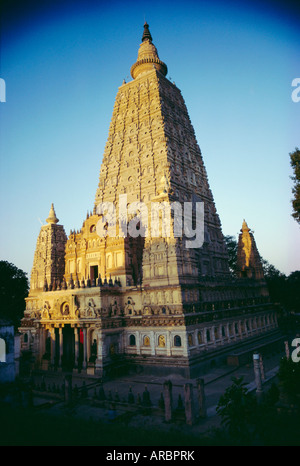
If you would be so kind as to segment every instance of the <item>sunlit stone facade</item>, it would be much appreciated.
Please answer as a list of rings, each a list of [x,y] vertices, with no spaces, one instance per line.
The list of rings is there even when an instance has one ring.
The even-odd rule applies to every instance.
[[[276,312],[269,300],[260,262],[252,233],[243,223],[243,236],[239,241],[238,264],[239,276],[234,280],[229,271],[227,250],[199,146],[180,90],[166,78],[167,66],[159,58],[146,23],[137,61],[131,68],[132,81],[121,84],[116,97],[93,208],[78,231],[71,231],[67,238],[52,205],[46,225],[42,227],[37,243],[31,279],[30,293],[26,301],[26,309],[20,330],[23,336],[22,348],[33,350],[37,367],[48,369],[70,368],[104,375],[120,367],[163,374],[176,372],[188,377],[198,374],[201,366],[210,357],[220,354],[241,342],[276,329]],[[154,236],[150,226],[154,225],[152,205],[177,205],[204,203],[204,240],[201,247],[186,247],[187,235],[175,235],[176,214],[170,216],[167,230],[162,230],[163,218],[158,212],[159,230]],[[108,202],[114,206],[117,220],[114,233],[104,211],[98,208]],[[127,227],[136,219],[136,230],[141,233],[135,237],[128,234]],[[132,203],[142,203],[146,208],[144,218],[138,205]],[[99,228],[107,229],[107,236],[99,234]],[[185,222],[184,207],[179,217]]]

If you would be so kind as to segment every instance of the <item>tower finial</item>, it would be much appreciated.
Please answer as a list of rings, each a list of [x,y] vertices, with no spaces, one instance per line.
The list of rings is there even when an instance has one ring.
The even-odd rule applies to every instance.
[[[246,221],[245,220],[244,218],[241,231],[246,231],[244,230],[249,231],[251,230],[249,228]]]
[[[150,40],[148,41],[152,42],[152,38],[151,34],[149,30],[149,26],[145,20],[144,27],[144,29],[142,38],[142,42],[146,41],[144,40]]]
[[[131,70],[131,75],[134,79],[143,73],[151,71],[155,69],[159,72],[166,77],[168,69],[166,64],[160,60],[156,48],[152,42],[152,37],[149,30],[149,25],[145,21],[143,34],[142,38],[142,42],[139,48],[137,61],[132,65]]]
[[[48,218],[46,220],[47,223],[51,224],[55,224],[59,222],[59,220],[56,216],[53,203],[52,202]]]

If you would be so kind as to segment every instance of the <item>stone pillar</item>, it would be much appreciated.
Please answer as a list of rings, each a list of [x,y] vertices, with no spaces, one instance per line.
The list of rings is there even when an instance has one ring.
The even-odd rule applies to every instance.
[[[97,338],[97,359],[102,360],[103,358],[103,335],[100,333],[98,333]]]
[[[38,346],[39,341],[39,337],[37,329],[33,328],[31,331],[32,342],[32,346],[31,346],[33,354],[36,357],[34,358],[38,357],[39,351],[39,344]]]
[[[224,345],[225,344],[226,336],[226,330],[224,325],[221,325],[219,330],[220,334],[221,345]]]
[[[263,392],[262,387],[262,383],[260,367],[260,357],[258,353],[254,353],[253,355],[254,375],[255,375],[256,391],[257,397],[260,398]]]
[[[76,327],[74,327],[74,331],[75,347],[75,367],[78,367],[79,351],[79,337],[78,328]]]
[[[195,420],[194,413],[194,406],[193,391],[193,387],[191,383],[188,383],[184,385],[185,408],[186,423],[189,425],[193,425]]]
[[[225,326],[225,334],[227,338],[228,341],[230,341],[230,335],[229,328],[229,324],[228,322]]]
[[[56,339],[55,328],[51,328],[50,330],[51,338],[51,364],[53,365],[55,362],[55,346]]]
[[[206,348],[208,342],[207,341],[207,330],[205,326],[202,330],[202,340]]]
[[[217,346],[215,334],[215,328],[217,327],[213,326],[211,329],[211,339],[213,343],[214,348],[215,347]]]
[[[237,341],[238,337],[238,322],[236,322],[234,321],[232,325],[233,325],[233,331],[234,341]]]
[[[248,320],[249,330],[249,334],[252,335],[253,331],[252,323],[252,319],[250,317]]]
[[[238,324],[238,337],[241,338],[242,338],[242,331],[241,322],[239,319]]]
[[[102,376],[103,374],[103,361],[105,357],[105,356],[104,336],[101,331],[97,331],[97,356],[95,364],[95,369],[96,373]]]
[[[140,349],[141,341],[141,336],[139,332],[136,332],[135,337],[136,335],[136,350],[137,354],[141,354],[141,347]]]
[[[83,328],[83,361],[83,369],[86,369],[87,367],[87,328]]]
[[[151,355],[154,356],[155,356],[155,352],[156,344],[155,338],[154,331],[151,331],[150,334],[150,339],[151,351]]]
[[[90,337],[92,332],[92,331],[91,327],[88,327],[86,333],[86,342],[87,340],[86,347],[86,354],[87,366],[89,361],[91,354],[91,344],[90,342],[92,341]]]
[[[285,346],[285,350],[286,358],[289,359],[290,359],[290,355],[289,342],[287,341],[284,342]]]
[[[101,274],[102,280],[106,275],[106,259],[104,250],[99,254],[101,254],[100,263],[99,273]]]
[[[167,334],[166,348],[167,350],[167,356],[171,356],[171,338],[170,331],[168,331]]]
[[[60,367],[62,363],[63,347],[63,336],[62,329],[63,331],[62,327],[59,327],[59,365]]]
[[[201,418],[205,418],[207,414],[206,406],[206,402],[204,384],[204,379],[200,378],[196,380],[197,386],[198,395],[199,411],[199,415]]]
[[[43,356],[45,352],[45,332],[46,334],[44,327],[41,327],[39,331],[39,341],[40,339],[39,348],[39,353],[40,363],[42,360]]]
[[[167,380],[169,381],[164,382],[164,386],[163,384],[164,390],[164,394],[165,412],[165,418],[166,422],[170,422],[172,419],[172,385],[171,381]]]
[[[264,364],[262,354],[259,354],[259,360],[260,366],[261,378],[264,382],[265,379],[265,375]]]
[[[257,324],[258,332],[261,333],[262,331],[262,327],[261,329],[262,325],[262,320],[260,315],[258,318]]]
[[[182,337],[182,343],[183,347],[182,345],[183,356],[184,356],[188,357],[190,353],[190,351],[189,347],[187,334],[185,333],[184,337]]]

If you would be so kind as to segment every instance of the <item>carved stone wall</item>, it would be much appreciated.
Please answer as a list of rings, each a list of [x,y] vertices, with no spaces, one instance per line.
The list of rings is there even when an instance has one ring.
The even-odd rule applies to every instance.
[[[241,231],[238,241],[237,262],[237,271],[239,277],[244,277],[253,278],[257,280],[263,280],[264,278],[263,270],[261,260],[256,244],[253,234],[244,219]]]
[[[38,237],[34,257],[30,283],[30,291],[39,290],[43,290],[44,286],[49,286],[56,281],[61,283],[65,272],[65,247],[67,239],[63,226],[57,224],[58,220],[55,214],[53,205],[52,204],[47,222],[47,224],[42,226]]]

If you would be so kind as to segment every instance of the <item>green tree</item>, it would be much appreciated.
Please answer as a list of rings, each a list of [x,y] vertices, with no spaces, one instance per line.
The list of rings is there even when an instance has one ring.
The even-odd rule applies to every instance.
[[[274,266],[264,259],[261,259],[264,275],[272,302],[277,303],[284,305],[286,300],[287,290],[287,285],[286,283],[287,277],[282,273]]]
[[[220,398],[217,407],[217,413],[221,418],[221,423],[227,431],[230,437],[236,441],[237,443],[246,441],[250,433],[253,429],[253,414],[256,410],[257,401],[254,395],[248,391],[242,377],[238,378],[234,377],[232,379],[233,382],[231,386],[226,389],[224,393]]]
[[[297,396],[300,394],[300,362],[294,362],[292,359],[282,358],[280,362],[280,365],[278,374],[278,378],[280,382],[280,386],[282,390],[287,396],[291,398],[291,400],[298,399],[298,404],[300,401]]]
[[[27,274],[16,266],[6,261],[0,261],[0,318],[6,319],[10,321],[14,324],[15,330],[19,326],[25,307],[25,303],[24,299],[27,297],[29,288]]]
[[[292,189],[292,193],[294,194],[294,198],[292,200],[293,211],[292,215],[299,224],[300,222],[300,150],[296,147],[294,152],[293,152],[289,154],[290,158],[290,163],[293,170],[293,176],[290,177],[294,181],[294,185]]]
[[[271,264],[266,260],[262,258],[261,257],[261,261],[265,278],[266,279],[282,278],[286,278],[284,274],[278,270],[275,266]]]
[[[287,287],[286,306],[288,310],[294,313],[299,313],[300,311],[300,271],[294,271],[288,276],[286,281]]]
[[[224,237],[228,253],[229,261],[229,268],[232,275],[232,276],[236,276],[237,255],[237,248],[238,244],[236,239],[235,237],[230,235],[227,235]]]

